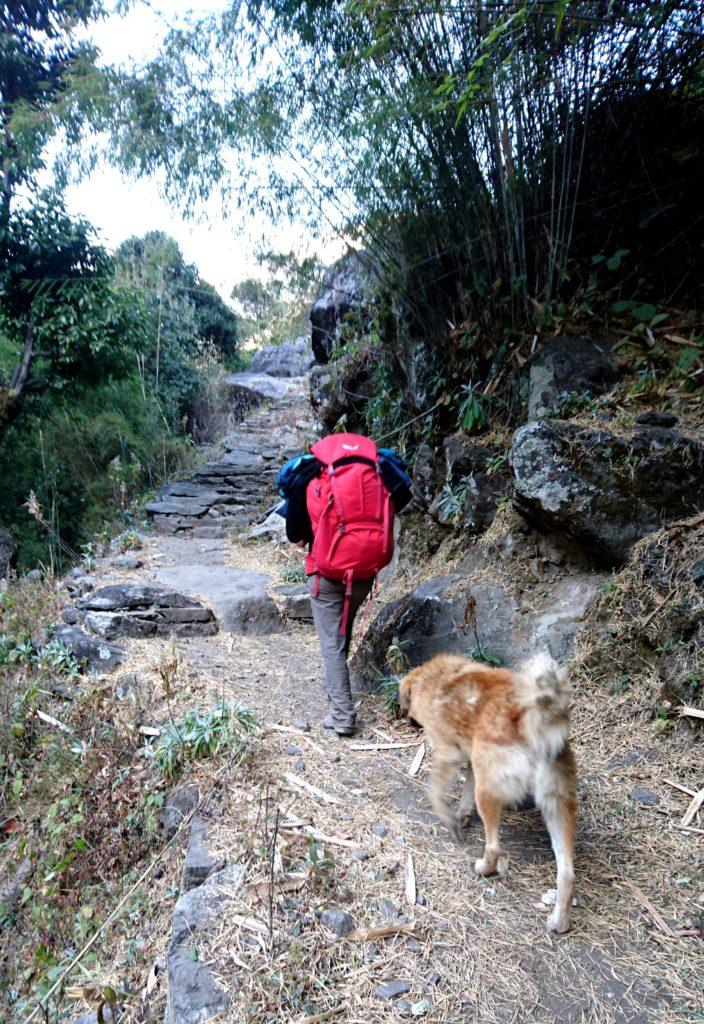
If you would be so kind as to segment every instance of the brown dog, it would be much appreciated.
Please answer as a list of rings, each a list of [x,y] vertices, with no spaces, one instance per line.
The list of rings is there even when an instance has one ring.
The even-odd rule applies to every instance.
[[[425,730],[437,754],[432,789],[433,807],[448,825],[466,825],[476,807],[484,825],[486,840],[484,856],[474,864],[478,875],[505,874],[507,861],[499,847],[499,825],[502,808],[532,795],[546,822],[557,864],[557,895],[555,909],[547,921],[548,931],[565,932],[570,926],[574,882],[573,857],[576,816],[576,768],[568,739],[570,689],[565,672],[549,656],[541,654],[515,672],[492,668],[457,655],[441,654],[409,673],[399,685],[400,707]],[[445,797],[457,769],[466,766],[467,774],[456,823],[452,819]]]

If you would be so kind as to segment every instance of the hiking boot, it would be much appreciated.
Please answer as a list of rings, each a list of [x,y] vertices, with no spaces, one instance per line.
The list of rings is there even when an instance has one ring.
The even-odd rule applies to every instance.
[[[332,715],[327,715],[323,720],[323,727],[327,729],[334,730],[338,736],[350,736],[354,735],[355,729],[355,725],[343,725],[336,723],[333,719]]]

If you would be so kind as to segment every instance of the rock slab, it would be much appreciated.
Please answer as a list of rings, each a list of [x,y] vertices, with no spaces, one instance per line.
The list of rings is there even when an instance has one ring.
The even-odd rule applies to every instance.
[[[192,819],[189,843],[184,863],[181,886],[181,892],[187,892],[204,883],[209,876],[225,867],[224,859],[215,857],[208,848],[207,841],[207,824],[197,815]]]
[[[205,607],[198,601],[170,588],[148,584],[117,584],[102,588],[77,600],[76,609],[83,614],[83,623],[87,629],[107,640],[113,640],[119,637],[141,638],[168,635],[193,636],[210,636],[217,632],[217,624],[213,611]]]
[[[210,600],[221,628],[226,632],[239,635],[261,636],[281,631],[284,627],[279,611],[267,590],[268,578],[263,574],[221,566],[185,565],[179,567],[161,570],[157,575],[162,582],[179,589],[201,594]]]
[[[273,591],[280,602],[287,617],[294,620],[308,622],[314,621],[310,601],[310,594],[306,583],[299,584],[289,584],[274,586]]]

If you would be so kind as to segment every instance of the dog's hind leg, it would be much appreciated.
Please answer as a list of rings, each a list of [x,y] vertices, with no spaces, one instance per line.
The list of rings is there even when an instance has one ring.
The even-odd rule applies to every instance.
[[[458,822],[460,827],[466,827],[470,822],[475,811],[474,774],[470,763],[466,768],[466,775],[463,789],[458,808]]]
[[[485,849],[483,858],[479,859],[475,862],[475,870],[478,875],[486,876],[497,872],[502,876],[506,874],[507,860],[501,854],[499,842],[499,828],[501,812],[503,807],[503,800],[487,789],[477,786],[476,801],[477,810],[483,822],[485,831]]]
[[[573,764],[571,754],[568,750],[565,755],[559,756],[555,765],[543,770],[542,784],[537,788],[536,798],[549,832],[557,866],[557,891],[555,908],[548,919],[546,929],[560,933],[568,931],[571,925],[572,903],[574,888],[574,845],[576,825],[576,801]]]

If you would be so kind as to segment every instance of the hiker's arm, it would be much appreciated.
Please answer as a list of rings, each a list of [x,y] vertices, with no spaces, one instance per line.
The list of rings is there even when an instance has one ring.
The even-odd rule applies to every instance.
[[[312,531],[307,506],[305,488],[299,488],[289,498],[286,520],[286,532],[288,540],[303,547],[312,541]]]

